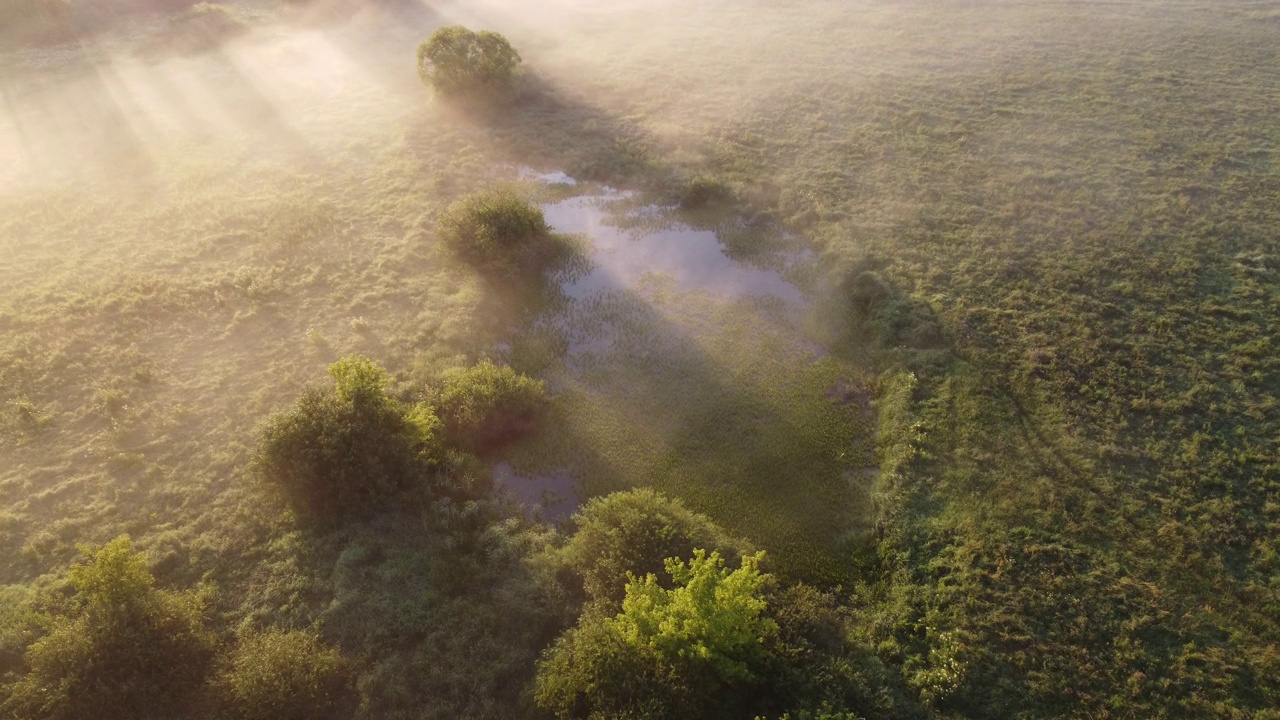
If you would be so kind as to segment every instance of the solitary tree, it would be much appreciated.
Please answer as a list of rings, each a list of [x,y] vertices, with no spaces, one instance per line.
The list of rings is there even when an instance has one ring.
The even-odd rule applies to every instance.
[[[505,37],[498,33],[490,31],[475,32],[461,26],[450,26],[439,29],[425,42],[420,45],[417,52],[418,71],[423,81],[443,97],[478,99],[488,101],[508,99],[514,95],[519,79],[521,58]]]

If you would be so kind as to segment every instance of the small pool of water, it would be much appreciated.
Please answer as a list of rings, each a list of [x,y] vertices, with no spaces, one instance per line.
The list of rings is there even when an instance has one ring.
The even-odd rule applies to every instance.
[[[497,464],[493,470],[493,480],[496,486],[502,487],[527,508],[525,513],[554,523],[567,518],[578,508],[580,501],[573,478],[566,470],[544,475],[519,475],[510,463],[504,461]]]
[[[774,296],[796,307],[804,303],[800,290],[775,271],[748,267],[728,257],[713,231],[695,229],[679,223],[670,223],[659,229],[652,229],[652,223],[637,229],[618,227],[609,207],[610,202],[626,199],[624,194],[615,194],[575,197],[543,207],[547,223],[557,232],[586,235],[591,241],[591,270],[570,280],[562,287],[567,296],[579,300],[633,288],[648,274],[669,276],[679,291],[699,291],[734,300],[749,296]],[[648,207],[634,212],[633,216],[655,216],[662,214],[662,208]]]
[[[563,172],[559,171],[549,172],[544,173],[528,167],[523,167],[518,169],[518,177],[522,180],[529,180],[539,182],[550,185],[558,185],[577,186],[577,180]]]

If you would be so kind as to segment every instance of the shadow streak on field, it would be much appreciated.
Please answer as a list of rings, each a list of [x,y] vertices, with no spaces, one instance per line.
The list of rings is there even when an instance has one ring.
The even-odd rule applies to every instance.
[[[473,127],[496,149],[494,155],[510,162],[541,168],[554,168],[580,180],[628,184],[670,181],[674,174],[671,168],[655,160],[652,139],[638,124],[628,122],[572,94],[549,78],[533,70],[524,79],[520,96],[513,106],[488,109],[466,107],[437,100],[434,110],[439,116],[423,122],[444,122]],[[432,130],[424,127],[409,134],[411,148],[415,138],[425,138]]]
[[[609,324],[606,343],[590,342],[571,365],[567,354],[587,338],[569,334],[584,327],[560,312],[545,319],[533,336],[543,333],[553,347],[542,368],[530,368],[547,379],[558,400],[542,434],[531,445],[547,450],[531,462],[540,473],[568,466],[585,497],[646,484],[676,497],[768,550],[783,575],[824,584],[847,582],[851,571],[848,543],[864,533],[858,483],[852,481],[857,461],[868,463],[859,445],[867,417],[829,401],[824,378],[842,370],[832,362],[819,366],[793,338],[794,330],[776,302],[752,297],[731,305],[677,294],[657,280],[653,286],[614,291],[598,298],[567,302],[563,313],[588,315],[588,326],[603,318]],[[517,367],[526,364],[526,349],[517,347],[513,358]],[[672,307],[689,314],[673,317]]]
[[[58,172],[60,166],[72,165],[71,170],[75,176],[96,175],[105,178],[119,174],[134,175],[148,173],[152,163],[142,138],[108,86],[114,78],[110,66],[94,61],[84,48],[77,48],[69,70],[38,83],[18,84],[6,73],[0,73],[0,91],[5,97],[10,123],[17,129],[23,153],[28,158],[28,174],[39,176]],[[72,80],[64,76],[66,72],[75,74]]]

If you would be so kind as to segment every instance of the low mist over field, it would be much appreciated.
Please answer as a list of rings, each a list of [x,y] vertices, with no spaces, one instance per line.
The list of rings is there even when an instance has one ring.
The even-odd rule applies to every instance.
[[[35,718],[744,718],[1275,718],[1280,704],[1280,249],[1279,3],[1240,0],[976,1],[230,1],[223,3],[0,0],[0,717]]]

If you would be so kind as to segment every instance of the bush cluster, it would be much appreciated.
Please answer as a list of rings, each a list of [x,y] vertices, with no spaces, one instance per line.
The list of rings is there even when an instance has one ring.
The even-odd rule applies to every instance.
[[[941,325],[932,309],[925,302],[907,295],[896,288],[878,272],[871,270],[849,272],[841,282],[841,287],[850,309],[850,326],[854,331],[867,336],[880,348],[902,348],[927,349],[940,346],[944,341]]]
[[[446,466],[455,467],[466,458],[450,451],[486,455],[529,430],[548,404],[543,383],[488,361],[446,374],[441,385],[430,393],[431,401],[408,405],[388,396],[386,370],[366,357],[355,356],[336,361],[328,370],[334,381],[332,389],[305,389],[293,408],[270,417],[261,431],[254,462],[260,476],[280,488],[300,519],[325,525],[383,508],[396,500],[409,501],[425,490],[444,488],[434,481],[444,477]]]
[[[214,683],[224,706],[235,720],[332,720],[350,716],[354,693],[350,675],[338,651],[324,645],[313,635],[305,632],[276,630],[272,629],[241,638],[235,649],[225,661],[222,671]]]
[[[751,549],[746,541],[731,537],[709,518],[689,510],[682,504],[646,487],[591,499],[573,518],[575,532],[560,553],[563,562],[581,581],[588,600],[616,605],[621,602],[630,572],[642,576],[662,573],[667,557],[690,557],[697,548],[711,549],[734,564]]]
[[[71,593],[44,599],[53,609],[44,617],[39,638],[28,646],[23,659],[24,673],[0,695],[0,717],[22,720],[127,720],[210,716],[232,720],[325,720],[351,716],[353,694],[349,675],[339,653],[308,633],[270,630],[243,638],[219,661],[216,636],[206,627],[203,602],[197,593],[158,590],[143,554],[135,552],[128,536],[122,536],[97,549],[84,548],[87,560],[71,569],[68,579]]]
[[[688,210],[702,209],[724,203],[732,199],[733,195],[732,190],[724,181],[717,177],[702,174],[698,174],[687,180],[680,189],[679,196],[679,204],[681,208]]]

